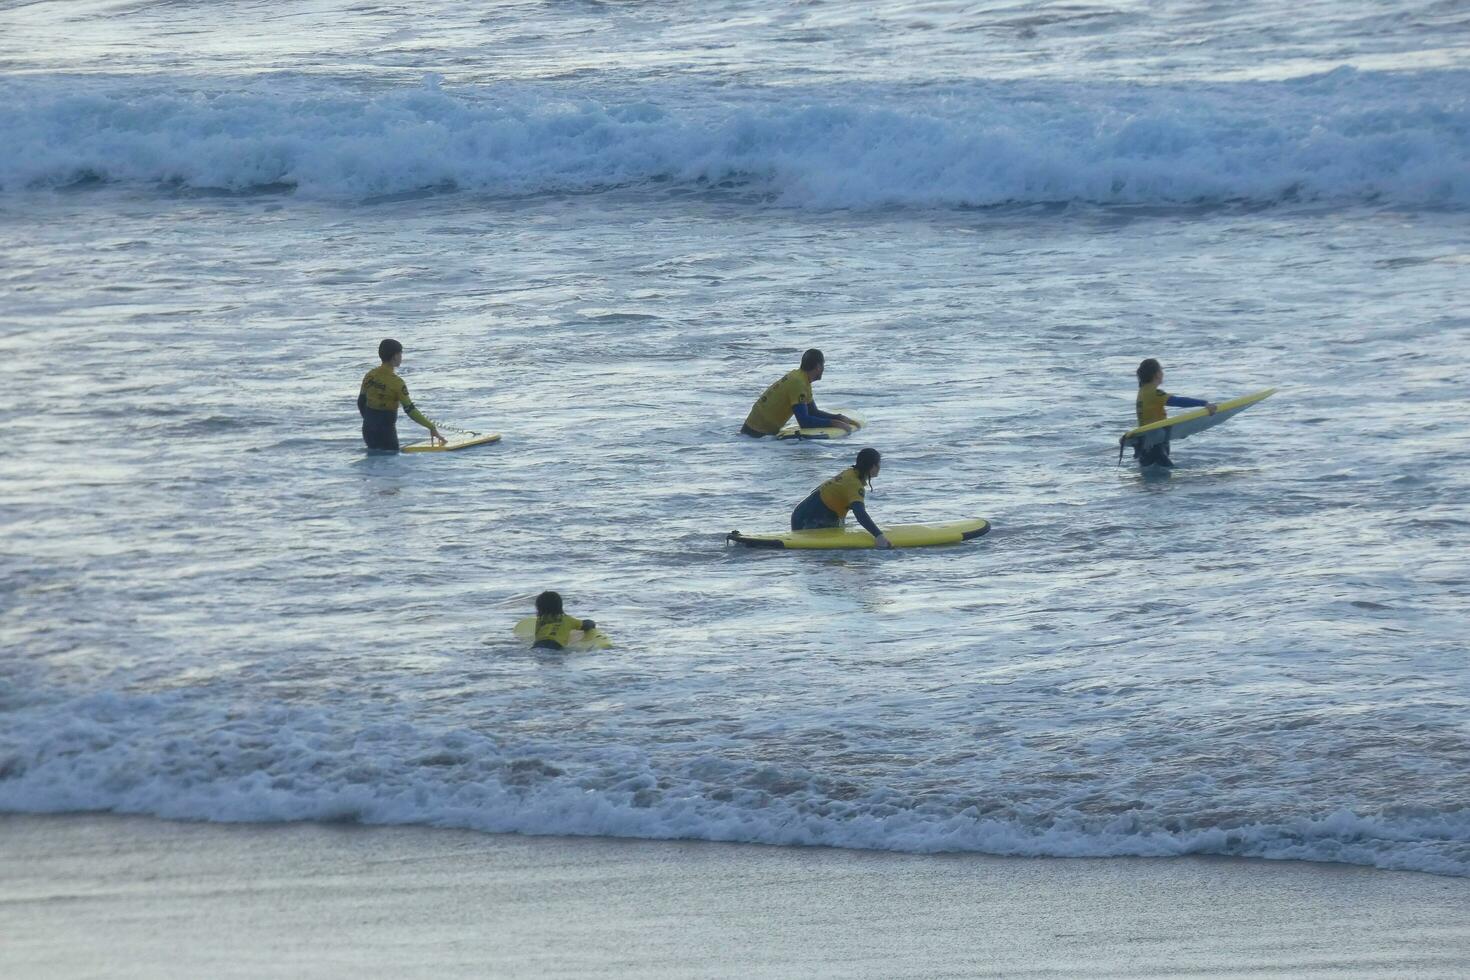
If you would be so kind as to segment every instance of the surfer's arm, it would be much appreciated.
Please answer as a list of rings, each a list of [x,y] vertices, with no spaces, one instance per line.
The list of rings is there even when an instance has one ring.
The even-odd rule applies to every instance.
[[[829,425],[838,420],[835,416],[819,411],[815,406],[803,402],[799,402],[794,405],[793,410],[799,426],[805,428],[821,427]]]
[[[853,427],[849,431],[856,428],[858,424],[855,420],[843,414],[837,413],[827,413],[818,409],[814,401],[809,407],[810,411],[819,416],[825,416],[833,424],[841,426],[845,425]]]
[[[435,423],[424,416],[406,397],[401,399],[400,403],[406,414],[414,421],[429,430],[431,439],[443,443],[448,441],[439,433]]]
[[[1216,404],[1203,400],[1174,395],[1169,395],[1165,404],[1174,407],[1203,407],[1208,409],[1210,415],[1214,415],[1217,409]]]
[[[361,416],[366,417],[367,408],[365,391],[360,390],[359,396],[357,400],[357,406]]]
[[[851,429],[857,424],[847,417],[839,414],[828,413],[821,411],[813,404],[797,403],[793,408],[799,426],[803,428],[834,426]]]
[[[851,505],[850,510],[861,526],[876,538],[881,537],[882,533],[876,524],[868,514],[864,502],[858,501]]]
[[[850,509],[860,523],[875,539],[875,547],[881,550],[894,547],[867,513],[865,505],[861,500],[852,504]]]

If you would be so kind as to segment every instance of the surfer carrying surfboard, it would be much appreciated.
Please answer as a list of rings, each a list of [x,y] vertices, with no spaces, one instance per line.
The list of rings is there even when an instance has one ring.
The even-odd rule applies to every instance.
[[[1164,375],[1160,362],[1152,357],[1142,361],[1136,371],[1139,386],[1136,401],[1137,424],[1141,426],[1167,419],[1166,406],[1179,407],[1203,407],[1213,416],[1218,407],[1209,401],[1168,394],[1160,388]],[[1134,444],[1135,456],[1143,466],[1173,467],[1169,454],[1168,434],[1166,430],[1157,441]]]
[[[363,378],[357,403],[363,420],[362,433],[365,444],[371,449],[398,451],[399,445],[396,428],[397,412],[400,406],[416,422],[429,430],[431,442],[445,444],[446,440],[440,433],[434,423],[424,416],[411,401],[406,384],[395,372],[402,362],[403,345],[395,339],[383,339],[379,345],[380,366],[369,371]]]
[[[865,494],[873,478],[880,472],[881,455],[875,448],[865,448],[857,454],[855,463],[811,492],[794,510],[791,516],[791,530],[796,531],[840,527],[849,509],[864,529],[873,536],[875,548],[886,549],[893,546],[865,510]]]
[[[543,591],[535,600],[536,614],[533,649],[547,649],[560,650],[568,646],[573,631],[590,631],[596,628],[595,621],[578,619],[564,614],[562,597],[556,591]]]
[[[836,427],[851,432],[860,424],[845,415],[825,413],[817,409],[811,387],[812,383],[821,379],[824,372],[824,355],[820,349],[809,349],[804,354],[799,368],[791,371],[768,387],[755,403],[740,431],[742,435],[758,438],[777,434],[794,414],[801,428]]]

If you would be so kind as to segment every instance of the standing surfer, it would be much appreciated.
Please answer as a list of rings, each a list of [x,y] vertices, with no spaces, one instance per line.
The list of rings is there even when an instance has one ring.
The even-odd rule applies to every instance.
[[[1139,386],[1136,401],[1137,424],[1141,426],[1164,420],[1168,416],[1164,406],[1181,407],[1205,407],[1211,416],[1217,411],[1217,406],[1209,401],[1168,394],[1159,387],[1165,375],[1158,359],[1149,358],[1142,361],[1136,371]],[[1141,466],[1173,467],[1169,454],[1169,437],[1167,429],[1144,434],[1141,441],[1134,444],[1135,455]]]
[[[805,428],[832,426],[851,432],[858,428],[858,422],[844,415],[818,411],[810,385],[822,378],[824,370],[824,355],[820,349],[809,349],[804,354],[799,368],[791,371],[768,387],[755,403],[740,431],[742,435],[758,438],[776,434],[794,414],[800,427]]]
[[[393,339],[383,339],[377,348],[382,365],[369,371],[363,378],[357,403],[362,419],[362,436],[369,449],[399,451],[399,444],[396,429],[397,412],[400,406],[416,422],[429,430],[431,441],[443,445],[446,441],[433,422],[424,416],[412,403],[405,383],[396,373],[396,368],[401,365],[403,348],[401,343]]]

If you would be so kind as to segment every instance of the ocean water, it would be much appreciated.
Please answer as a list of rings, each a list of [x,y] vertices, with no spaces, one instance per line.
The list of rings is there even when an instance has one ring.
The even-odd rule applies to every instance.
[[[351,820],[510,831],[1059,856],[1234,854],[1470,875],[1470,507],[1470,311],[1470,14],[1461,3],[596,2],[217,3],[81,1],[0,8],[0,346],[8,371],[0,513],[0,811],[114,811],[213,821]],[[886,455],[869,507],[880,524],[985,516],[995,529],[967,546],[893,553],[783,554],[728,550],[723,533],[784,528],[791,506],[868,444]],[[406,343],[405,378],[430,417],[506,436],[499,446],[447,457],[371,456],[361,449],[354,395],[381,336]],[[1132,424],[1133,368],[1146,355],[1164,361],[1170,391],[1210,398],[1281,389],[1237,420],[1180,444],[1167,480],[1116,464],[1116,437]],[[825,445],[758,443],[734,435],[751,401],[811,345],[829,357],[817,400],[869,420],[860,438]],[[533,654],[509,634],[543,587],[608,629],[616,647],[592,654]]]

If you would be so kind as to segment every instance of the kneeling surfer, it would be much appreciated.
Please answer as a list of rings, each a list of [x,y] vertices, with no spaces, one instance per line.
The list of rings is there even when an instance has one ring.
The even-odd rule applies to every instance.
[[[589,631],[597,626],[593,620],[580,620],[564,614],[562,597],[556,591],[544,591],[535,599],[536,617],[533,649],[562,650],[570,641],[572,631]]]
[[[1205,407],[1212,416],[1217,410],[1217,406],[1205,400],[1172,395],[1159,388],[1164,376],[1160,362],[1152,357],[1142,361],[1136,371],[1139,386],[1136,401],[1137,426],[1141,426],[1164,420],[1168,416],[1164,406],[1181,407]],[[1134,453],[1141,466],[1173,467],[1169,454],[1169,433],[1165,430],[1152,440],[1156,433],[1148,433],[1134,443]]]
[[[363,421],[362,432],[364,441],[369,449],[399,451],[399,444],[396,429],[396,416],[400,406],[416,422],[429,430],[431,441],[443,444],[447,441],[439,432],[436,426],[413,405],[406,385],[395,369],[402,364],[403,345],[395,339],[383,339],[379,345],[380,366],[367,372],[363,379],[357,403]]]
[[[791,527],[794,531],[841,527],[847,513],[850,509],[858,521],[875,539],[875,547],[882,549],[892,548],[891,544],[866,511],[865,494],[873,479],[880,472],[881,455],[875,448],[865,448],[857,454],[855,464],[821,485],[796,507],[791,516]]]
[[[757,438],[776,434],[794,414],[800,427],[806,428],[832,426],[851,432],[858,427],[857,423],[846,415],[825,413],[817,409],[811,387],[812,383],[821,379],[824,372],[824,355],[820,349],[809,349],[804,353],[799,368],[791,371],[768,387],[755,403],[741,429],[741,434]]]

